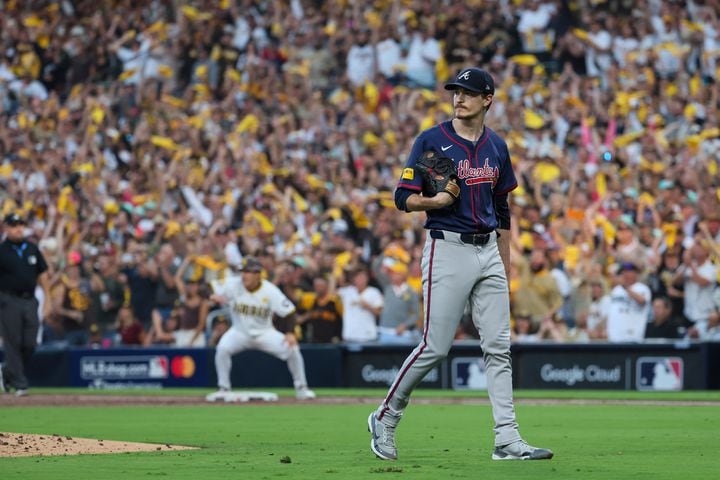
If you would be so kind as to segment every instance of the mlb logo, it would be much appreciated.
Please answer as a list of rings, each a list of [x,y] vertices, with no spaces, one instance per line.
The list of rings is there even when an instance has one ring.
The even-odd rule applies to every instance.
[[[636,369],[636,390],[653,391],[679,391],[683,389],[684,364],[682,358],[676,357],[642,357],[637,360]]]
[[[164,356],[157,356],[149,358],[148,369],[148,377],[153,378],[167,378],[169,369],[168,366],[168,358]]]
[[[476,357],[459,357],[452,360],[451,368],[452,386],[453,390],[487,390],[487,379],[485,363],[482,358]]]

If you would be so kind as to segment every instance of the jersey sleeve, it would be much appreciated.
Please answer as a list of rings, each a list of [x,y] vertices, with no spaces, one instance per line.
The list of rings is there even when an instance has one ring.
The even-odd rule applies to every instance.
[[[228,298],[232,296],[232,294],[237,292],[237,290],[240,286],[238,284],[238,279],[235,277],[231,277],[223,280],[211,280],[211,286],[215,294]]]
[[[273,286],[270,290],[270,307],[274,313],[281,317],[285,317],[292,313],[297,309],[290,299],[277,287],[271,284]]]
[[[497,143],[497,149],[500,157],[499,160],[499,175],[497,183],[494,190],[495,195],[504,195],[515,189],[518,185],[512,165],[508,148],[506,143],[498,137],[492,138],[489,140]]]
[[[422,180],[415,170],[415,166],[417,161],[426,149],[426,142],[421,134],[415,141],[412,148],[407,161],[401,175],[401,177],[397,185],[397,189],[405,189],[410,190],[413,192],[418,192],[422,190]]]

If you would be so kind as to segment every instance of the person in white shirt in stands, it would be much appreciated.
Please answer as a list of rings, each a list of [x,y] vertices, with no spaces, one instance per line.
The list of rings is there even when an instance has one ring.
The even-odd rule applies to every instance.
[[[610,293],[610,301],[607,319],[607,336],[609,342],[638,342],[643,341],[647,324],[650,318],[651,306],[651,293],[649,287],[643,283],[638,281],[638,268],[635,264],[627,262],[621,265],[619,271],[620,280]]]
[[[601,17],[594,17],[591,22],[590,30],[585,41],[587,45],[586,54],[586,65],[588,76],[597,77],[602,76],[604,72],[608,70],[612,64],[612,44],[613,38],[605,27],[605,20]]]
[[[369,284],[369,273],[366,268],[361,267],[351,273],[351,284],[337,289],[343,305],[343,328],[342,335],[344,341],[361,343],[375,341],[378,336],[377,318],[380,314],[384,305],[382,292]]]
[[[627,54],[638,49],[640,45],[632,20],[628,19],[619,26],[620,33],[612,38],[612,52],[614,60],[618,63],[619,66],[624,68],[627,62]]]
[[[389,79],[393,78],[405,69],[405,65],[401,47],[391,26],[387,25],[381,28],[380,33],[381,40],[375,44],[375,49],[377,57],[379,72],[385,77]]]
[[[157,71],[159,64],[158,60],[152,56],[156,41],[139,34],[135,36],[126,35],[109,44],[109,49],[122,61],[124,72],[129,72],[129,77],[125,79],[125,84],[139,84],[143,78],[157,78]]]
[[[411,84],[426,88],[434,89],[436,83],[435,70],[437,61],[440,59],[442,54],[439,43],[434,37],[434,26],[421,23],[415,31],[410,35],[410,42],[406,59],[407,70],[406,75]]]
[[[9,89],[17,95],[21,97],[34,98],[44,101],[48,99],[48,94],[47,90],[43,84],[37,80],[35,80],[29,75],[23,75],[22,77],[9,83]]]
[[[352,45],[347,54],[346,61],[347,67],[346,74],[352,85],[356,87],[363,85],[365,81],[373,79],[376,68],[376,60],[373,46],[369,43],[370,37],[370,31],[367,29],[361,29],[356,36],[356,43]]]
[[[554,32],[548,28],[550,21],[555,10],[555,6],[551,3],[544,3],[538,0],[529,0],[519,12],[519,17],[517,30],[520,35],[524,52],[531,53],[541,53],[549,51],[554,39]]]
[[[676,279],[684,279],[684,314],[693,324],[688,333],[691,338],[704,338],[707,332],[709,318],[715,310],[713,295],[717,279],[717,266],[711,261],[708,248],[698,234],[692,246],[683,253],[683,262],[676,274]]]
[[[720,286],[716,286],[713,294],[714,312],[709,316],[708,323],[708,329],[703,339],[713,341],[720,341]]]

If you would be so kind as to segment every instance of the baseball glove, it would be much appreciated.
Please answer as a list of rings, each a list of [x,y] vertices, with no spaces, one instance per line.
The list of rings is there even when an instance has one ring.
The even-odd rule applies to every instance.
[[[423,185],[422,194],[427,197],[433,197],[438,193],[444,191],[448,193],[455,199],[459,198],[460,188],[457,182],[458,178],[456,166],[452,159],[440,155],[434,151],[427,151],[422,154],[415,167],[422,179]]]

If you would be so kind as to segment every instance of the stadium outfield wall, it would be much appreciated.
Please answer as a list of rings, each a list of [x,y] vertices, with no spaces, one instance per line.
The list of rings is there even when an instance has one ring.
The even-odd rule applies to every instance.
[[[515,388],[548,389],[657,390],[662,391],[720,389],[720,343],[690,342],[626,344],[595,343],[591,344],[555,344],[545,343],[512,345]],[[55,387],[73,386],[101,389],[195,387],[212,388],[216,382],[213,349],[148,348],[68,349],[40,348],[33,358],[28,372],[32,386]],[[344,344],[340,345],[302,345],[310,385],[314,387],[333,387],[388,388],[412,347],[402,346]],[[485,368],[478,342],[457,342],[448,357],[428,374],[419,387],[461,390],[486,390]],[[291,387],[292,383],[285,363],[262,352],[246,351],[233,357],[232,381],[235,388]]]

